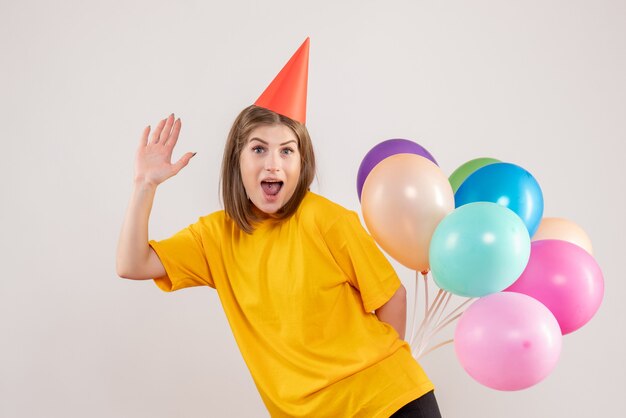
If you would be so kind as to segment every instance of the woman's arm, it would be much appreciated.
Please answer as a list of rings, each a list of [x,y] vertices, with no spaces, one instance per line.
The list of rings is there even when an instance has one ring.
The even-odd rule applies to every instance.
[[[175,121],[173,114],[158,124],[149,141],[150,127],[146,127],[141,138],[135,161],[135,174],[133,194],[124,219],[119,238],[116,257],[116,271],[119,277],[139,280],[160,277],[166,274],[165,270],[160,260],[148,243],[148,222],[157,186],[164,181],[176,174],[186,165],[194,154],[188,153],[181,157],[175,164],[170,163],[173,149],[177,141],[181,126],[180,118]]]
[[[139,280],[165,276],[165,268],[156,254],[148,245],[148,223],[157,185],[135,181],[132,196],[124,219],[119,238],[116,259],[116,271],[119,277]]]
[[[388,302],[383,305],[375,311],[376,316],[382,321],[391,325],[398,333],[401,339],[404,339],[405,335],[406,321],[406,290],[402,284]]]

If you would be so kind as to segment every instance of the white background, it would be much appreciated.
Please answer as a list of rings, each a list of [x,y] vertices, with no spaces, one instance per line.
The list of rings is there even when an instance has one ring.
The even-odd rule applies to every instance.
[[[190,150],[199,152],[186,169],[159,187],[151,216],[150,238],[163,239],[218,208],[219,167],[226,133],[238,112],[256,99],[306,37],[311,36],[308,121],[320,166],[313,190],[351,209],[360,211],[355,189],[356,172],[365,153],[378,142],[397,137],[412,139],[430,150],[447,176],[467,159],[489,156],[521,165],[533,174],[543,188],[546,215],[569,218],[584,228],[593,240],[595,256],[605,275],[606,291],[603,304],[591,323],[566,337],[556,370],[541,383],[521,392],[499,392],[480,385],[466,375],[449,345],[423,359],[422,365],[435,383],[443,417],[559,417],[622,416],[626,369],[624,358],[625,280],[624,166],[626,105],[626,2],[619,0],[577,1],[355,1],[333,2],[87,1],[0,0],[0,64],[1,218],[0,250],[3,274],[0,280],[0,417],[260,417],[268,416],[239,352],[213,289],[191,289],[165,295],[151,283],[122,280],[115,275],[115,247],[132,186],[134,152],[143,128],[174,111],[184,124],[174,158]],[[413,273],[395,263],[412,305]]]

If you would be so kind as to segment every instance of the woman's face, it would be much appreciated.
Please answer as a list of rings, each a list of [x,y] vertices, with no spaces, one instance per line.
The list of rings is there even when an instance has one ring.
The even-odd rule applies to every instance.
[[[254,129],[250,134],[240,156],[240,169],[244,187],[249,198],[258,209],[267,214],[276,213],[293,196],[299,179],[301,167],[299,150],[296,136],[289,127],[279,124],[262,125]]]

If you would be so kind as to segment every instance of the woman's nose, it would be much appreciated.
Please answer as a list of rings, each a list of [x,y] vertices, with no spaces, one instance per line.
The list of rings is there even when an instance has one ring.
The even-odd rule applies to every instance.
[[[265,169],[268,171],[272,172],[279,171],[280,169],[280,158],[277,154],[273,153],[269,153],[266,159],[265,164]]]

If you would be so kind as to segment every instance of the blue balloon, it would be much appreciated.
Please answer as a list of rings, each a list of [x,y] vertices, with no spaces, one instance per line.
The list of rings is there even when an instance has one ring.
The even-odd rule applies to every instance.
[[[515,282],[523,272],[529,260],[531,244],[527,229],[521,219],[511,210],[490,202],[478,202],[465,205],[455,210],[442,219],[432,236],[429,251],[429,261],[434,281],[440,288],[461,296],[480,297],[503,290]]]
[[[522,167],[509,163],[494,163],[481,168],[472,173],[461,185],[455,194],[455,207],[460,207],[466,204],[476,202],[492,202],[508,208],[514,212],[522,219],[528,230],[530,236],[532,237],[538,228],[543,215],[544,204],[542,191],[538,183],[532,175]]]

